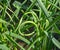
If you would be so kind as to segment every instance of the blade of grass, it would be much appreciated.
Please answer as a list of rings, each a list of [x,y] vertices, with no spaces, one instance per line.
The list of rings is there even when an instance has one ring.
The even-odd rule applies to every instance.
[[[9,32],[5,32],[6,34],[11,36],[12,37],[17,38],[23,41],[28,44],[30,44],[30,41],[20,35],[10,32],[9,34]]]
[[[42,2],[41,0],[37,0],[37,2],[39,6],[40,8],[41,6],[41,8],[47,17],[49,17],[50,16],[46,8]]]
[[[36,42],[40,39],[41,42],[42,38],[43,37],[39,37],[32,43],[31,44],[27,50],[28,50],[32,49],[30,48],[33,47]]]
[[[59,10],[60,10],[60,7],[59,7],[52,3],[48,1],[49,3]]]
[[[57,17],[56,17],[54,21],[53,20],[51,24],[50,22],[50,24],[46,29],[47,32],[56,22],[60,20],[60,16],[59,16]],[[53,24],[52,25],[52,23],[53,23]]]
[[[11,25],[14,30],[14,26],[13,25],[9,23],[4,20],[3,21],[0,17],[0,22],[3,23],[8,24],[6,25]]]
[[[24,48],[17,43],[15,43],[17,42],[13,40],[10,36],[6,35],[7,40],[8,40],[13,44],[14,44],[20,48],[20,49],[25,50]]]

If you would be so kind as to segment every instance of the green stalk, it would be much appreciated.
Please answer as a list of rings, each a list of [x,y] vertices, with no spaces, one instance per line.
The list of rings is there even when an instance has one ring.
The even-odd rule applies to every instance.
[[[6,35],[7,39],[8,40],[13,44],[14,44],[23,50],[25,50],[25,49],[13,40],[10,36]]]

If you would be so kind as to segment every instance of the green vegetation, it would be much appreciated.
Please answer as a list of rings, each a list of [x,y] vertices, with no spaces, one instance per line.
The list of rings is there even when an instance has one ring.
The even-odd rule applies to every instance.
[[[60,48],[60,0],[0,0],[0,50],[59,50]]]

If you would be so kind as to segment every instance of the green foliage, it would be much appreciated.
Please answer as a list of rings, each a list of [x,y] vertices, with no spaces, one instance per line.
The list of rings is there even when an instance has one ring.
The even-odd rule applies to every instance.
[[[59,25],[60,21],[60,0],[23,0],[25,1],[21,0],[17,0],[19,1],[15,0],[11,1],[13,0],[0,0],[0,50],[56,50],[60,49],[60,23]]]

